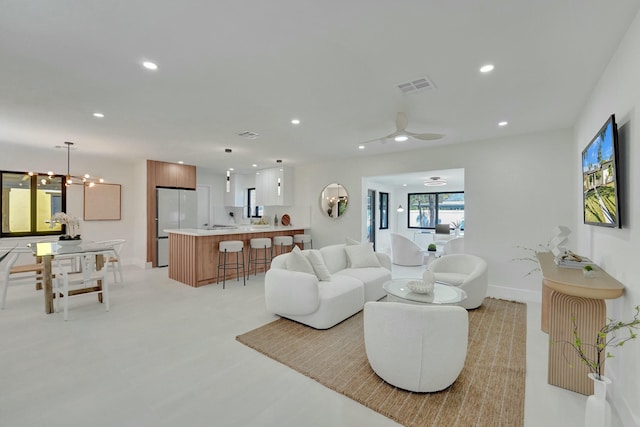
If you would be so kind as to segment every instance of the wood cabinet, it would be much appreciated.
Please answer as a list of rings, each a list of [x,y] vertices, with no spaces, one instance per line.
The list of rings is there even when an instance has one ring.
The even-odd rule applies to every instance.
[[[592,279],[584,277],[582,270],[556,266],[552,252],[538,252],[537,256],[543,276],[541,315],[541,329],[549,334],[548,365],[548,383],[563,388],[587,395],[593,394],[593,382],[587,378],[588,368],[581,361],[577,353],[573,351],[567,352],[565,346],[560,344],[574,341],[573,333],[575,327],[579,331],[585,345],[595,347],[595,340],[601,327],[607,323],[605,299],[614,299],[624,295],[624,285],[594,264],[595,275]]]
[[[192,189],[196,189],[196,168],[195,166],[164,162],[155,161],[155,186]]]
[[[289,236],[304,233],[304,229],[281,227],[283,230],[262,232],[250,231],[240,232],[236,234],[208,235],[193,235],[178,233],[169,233],[169,261],[168,274],[170,278],[193,287],[202,286],[216,282],[218,271],[219,242],[226,240],[241,240],[244,244],[245,267],[248,274],[248,262],[250,238],[272,238],[276,236]],[[226,280],[237,279],[236,269],[231,268],[226,271]],[[264,266],[259,266],[256,272],[260,273],[266,270]],[[224,277],[219,277],[221,282]]]
[[[156,255],[156,187],[162,187],[196,189],[196,167],[191,165],[184,165],[175,163],[147,160],[147,255],[146,260],[151,263],[154,268],[157,264]]]
[[[257,205],[266,206],[289,206],[293,204],[293,172],[291,168],[285,167],[274,168],[262,170],[256,177],[256,201]]]

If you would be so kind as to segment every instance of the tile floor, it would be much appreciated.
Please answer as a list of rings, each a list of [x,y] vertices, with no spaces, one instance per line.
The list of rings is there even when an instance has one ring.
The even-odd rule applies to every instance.
[[[0,426],[181,426],[396,426],[393,421],[238,343],[234,336],[276,319],[264,309],[263,276],[252,277],[244,288],[241,282],[229,281],[225,290],[219,284],[194,289],[168,279],[166,268],[149,270],[125,269],[125,283],[111,285],[111,312],[106,312],[94,300],[95,296],[76,297],[70,301],[69,322],[63,322],[61,313],[45,315],[42,295],[28,286],[10,287],[6,309],[0,312]],[[539,330],[540,304],[529,304],[528,315],[525,427],[583,426],[584,396],[546,384],[547,336]],[[394,269],[394,277],[417,277],[416,269]]]

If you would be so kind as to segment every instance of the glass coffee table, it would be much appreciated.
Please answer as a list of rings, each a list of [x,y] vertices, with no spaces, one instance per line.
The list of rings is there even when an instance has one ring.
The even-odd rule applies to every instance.
[[[387,301],[421,304],[448,305],[453,305],[464,301],[467,297],[466,292],[456,287],[436,282],[432,293],[428,294],[413,293],[407,286],[407,282],[415,280],[422,280],[413,278],[405,278],[401,279],[395,279],[384,283],[383,287],[387,294]]]

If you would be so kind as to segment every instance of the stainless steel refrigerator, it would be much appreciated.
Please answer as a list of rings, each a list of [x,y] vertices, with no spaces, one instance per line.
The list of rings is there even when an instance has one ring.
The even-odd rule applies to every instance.
[[[158,267],[163,267],[168,265],[169,255],[168,246],[168,234],[163,230],[170,229],[175,229],[196,228],[197,220],[197,194],[195,190],[177,189],[157,188],[156,193],[156,235],[157,243],[156,247],[157,253],[156,259]]]

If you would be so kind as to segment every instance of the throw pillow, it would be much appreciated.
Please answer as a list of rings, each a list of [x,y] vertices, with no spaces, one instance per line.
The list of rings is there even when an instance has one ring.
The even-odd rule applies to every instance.
[[[298,247],[294,245],[294,248],[288,255],[285,261],[285,266],[287,270],[292,271],[302,272],[310,274],[315,275],[314,269],[309,261]]]
[[[316,275],[320,281],[331,281],[331,276],[330,271],[329,271],[319,250],[310,250],[305,253]]]
[[[351,268],[378,267],[382,267],[370,244],[359,244],[357,245],[347,245],[345,249]]]

